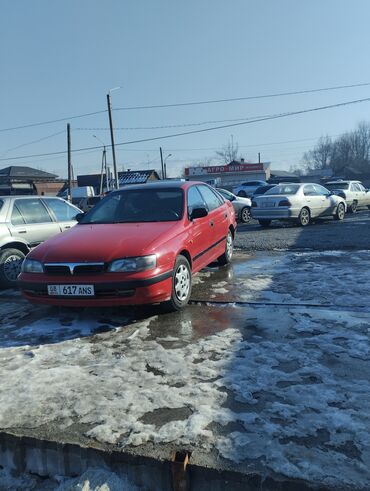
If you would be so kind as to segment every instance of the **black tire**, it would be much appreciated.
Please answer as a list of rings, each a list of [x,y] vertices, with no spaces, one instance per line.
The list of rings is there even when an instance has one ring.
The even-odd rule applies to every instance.
[[[240,221],[245,224],[250,222],[251,218],[251,214],[250,207],[246,206],[241,210],[240,215]]]
[[[337,220],[343,220],[345,215],[345,207],[343,203],[339,203],[337,207],[336,214],[335,212],[334,218]]]
[[[311,219],[310,210],[306,207],[305,207],[301,209],[298,219],[298,222],[300,226],[304,227],[308,225],[309,225]]]
[[[247,197],[246,192],[242,190],[238,192],[238,196],[241,197]]]
[[[16,287],[17,285],[17,278],[21,270],[21,266],[25,256],[23,252],[17,249],[5,249],[0,252],[0,285],[7,288]]]
[[[358,204],[357,205],[357,201],[353,201],[351,205],[348,208],[348,212],[354,214],[352,213],[356,213]]]
[[[271,222],[271,220],[265,219],[262,219],[258,220],[261,227],[266,228],[270,226]]]
[[[187,305],[190,299],[192,287],[192,277],[190,264],[184,256],[179,255],[175,262],[172,279],[172,291],[170,300],[162,305],[162,311],[169,312],[179,311],[180,310]],[[186,281],[188,281],[188,288],[185,288]]]
[[[233,244],[234,240],[232,232],[229,230],[226,238],[225,251],[219,258],[218,256],[218,262],[221,266],[229,264],[231,262],[233,254]]]

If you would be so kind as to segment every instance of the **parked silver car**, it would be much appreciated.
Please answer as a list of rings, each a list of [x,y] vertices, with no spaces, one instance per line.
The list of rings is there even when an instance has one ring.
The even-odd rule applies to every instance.
[[[0,285],[7,287],[15,286],[17,277],[20,272],[21,265],[25,256],[31,249],[52,236],[72,227],[77,223],[75,217],[81,211],[61,198],[53,197],[29,196],[0,196]]]
[[[255,197],[252,201],[252,217],[258,220],[261,226],[265,227],[270,225],[272,220],[293,220],[297,222],[302,226],[306,226],[310,223],[311,219],[322,217],[332,216],[338,220],[343,220],[346,210],[346,203],[344,199],[331,193],[328,189],[320,185],[312,183],[290,184],[281,184],[276,186],[259,197]]]
[[[226,189],[217,188],[217,191],[226,199],[231,202],[234,208],[236,214],[237,220],[243,223],[248,223],[251,218],[251,201],[249,198],[245,198],[237,196],[229,191],[225,190]]]
[[[370,191],[364,187],[360,181],[352,181],[338,180],[336,181],[330,181],[325,184],[326,187],[335,194],[345,199],[347,206],[348,211],[351,213],[355,213],[358,207],[368,207],[370,210]]]

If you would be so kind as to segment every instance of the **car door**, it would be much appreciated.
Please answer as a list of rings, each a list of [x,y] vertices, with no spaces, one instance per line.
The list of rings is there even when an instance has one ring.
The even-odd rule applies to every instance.
[[[210,232],[213,238],[212,247],[216,251],[222,250],[224,246],[224,241],[228,232],[228,215],[227,206],[222,198],[218,196],[218,194],[209,187],[205,185],[199,185],[199,191],[200,191],[208,209],[209,215],[209,223],[211,230]],[[213,255],[217,255],[215,251]]]
[[[32,198],[18,198],[14,200],[13,207],[11,211],[10,222],[10,232],[12,236],[21,238],[27,242],[30,247],[34,247],[52,236],[60,232],[60,229],[58,225],[53,219],[44,204],[39,197],[34,197]]]
[[[308,206],[311,212],[311,217],[316,217],[320,216],[324,208],[323,199],[316,190],[313,184],[308,184],[304,186],[303,193],[305,198],[302,206]]]
[[[60,231],[66,230],[72,227],[77,223],[75,219],[76,215],[81,212],[79,209],[62,199],[58,198],[42,198],[42,200],[45,204],[60,227]]]
[[[366,192],[364,187],[359,183],[354,183],[355,188],[357,192],[357,198],[358,206],[366,206]]]
[[[315,183],[314,187],[316,191],[320,197],[321,202],[320,207],[321,209],[320,214],[323,216],[333,215],[337,204],[337,199],[333,196],[329,190],[322,186]]]
[[[187,189],[187,211],[189,222],[188,235],[186,245],[192,258],[193,264],[193,271],[198,271],[209,264],[211,255],[211,248],[213,240],[213,230],[210,224],[210,220],[209,215],[201,218],[191,219],[191,216],[194,209],[199,208],[207,208],[205,201],[200,193],[197,185],[193,185]]]

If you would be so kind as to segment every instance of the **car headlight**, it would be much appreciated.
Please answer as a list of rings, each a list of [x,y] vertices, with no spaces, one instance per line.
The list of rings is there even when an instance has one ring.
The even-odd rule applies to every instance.
[[[23,262],[22,265],[21,271],[27,273],[43,273],[44,271],[42,263],[36,260],[26,258]]]
[[[131,257],[122,259],[118,259],[111,262],[108,268],[108,272],[135,272],[144,271],[156,268],[156,255],[148,255],[150,256],[136,257]]]

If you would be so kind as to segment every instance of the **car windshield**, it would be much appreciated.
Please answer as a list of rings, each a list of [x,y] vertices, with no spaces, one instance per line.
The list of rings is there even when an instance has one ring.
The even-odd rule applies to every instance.
[[[80,224],[128,223],[143,222],[157,222],[176,221],[181,219],[183,215],[184,203],[183,191],[180,189],[155,189],[127,189],[112,193],[104,199],[93,208],[80,220]]]
[[[265,193],[265,195],[292,195],[297,193],[300,187],[299,185],[295,184],[288,184],[284,185],[278,185],[272,188]]]
[[[217,189],[218,192],[224,197],[229,200],[233,199],[234,195],[231,193],[225,190],[221,189]]]
[[[343,190],[348,190],[349,188],[349,183],[345,182],[336,182],[334,183],[326,183],[325,186],[327,189],[332,190],[342,189]]]

